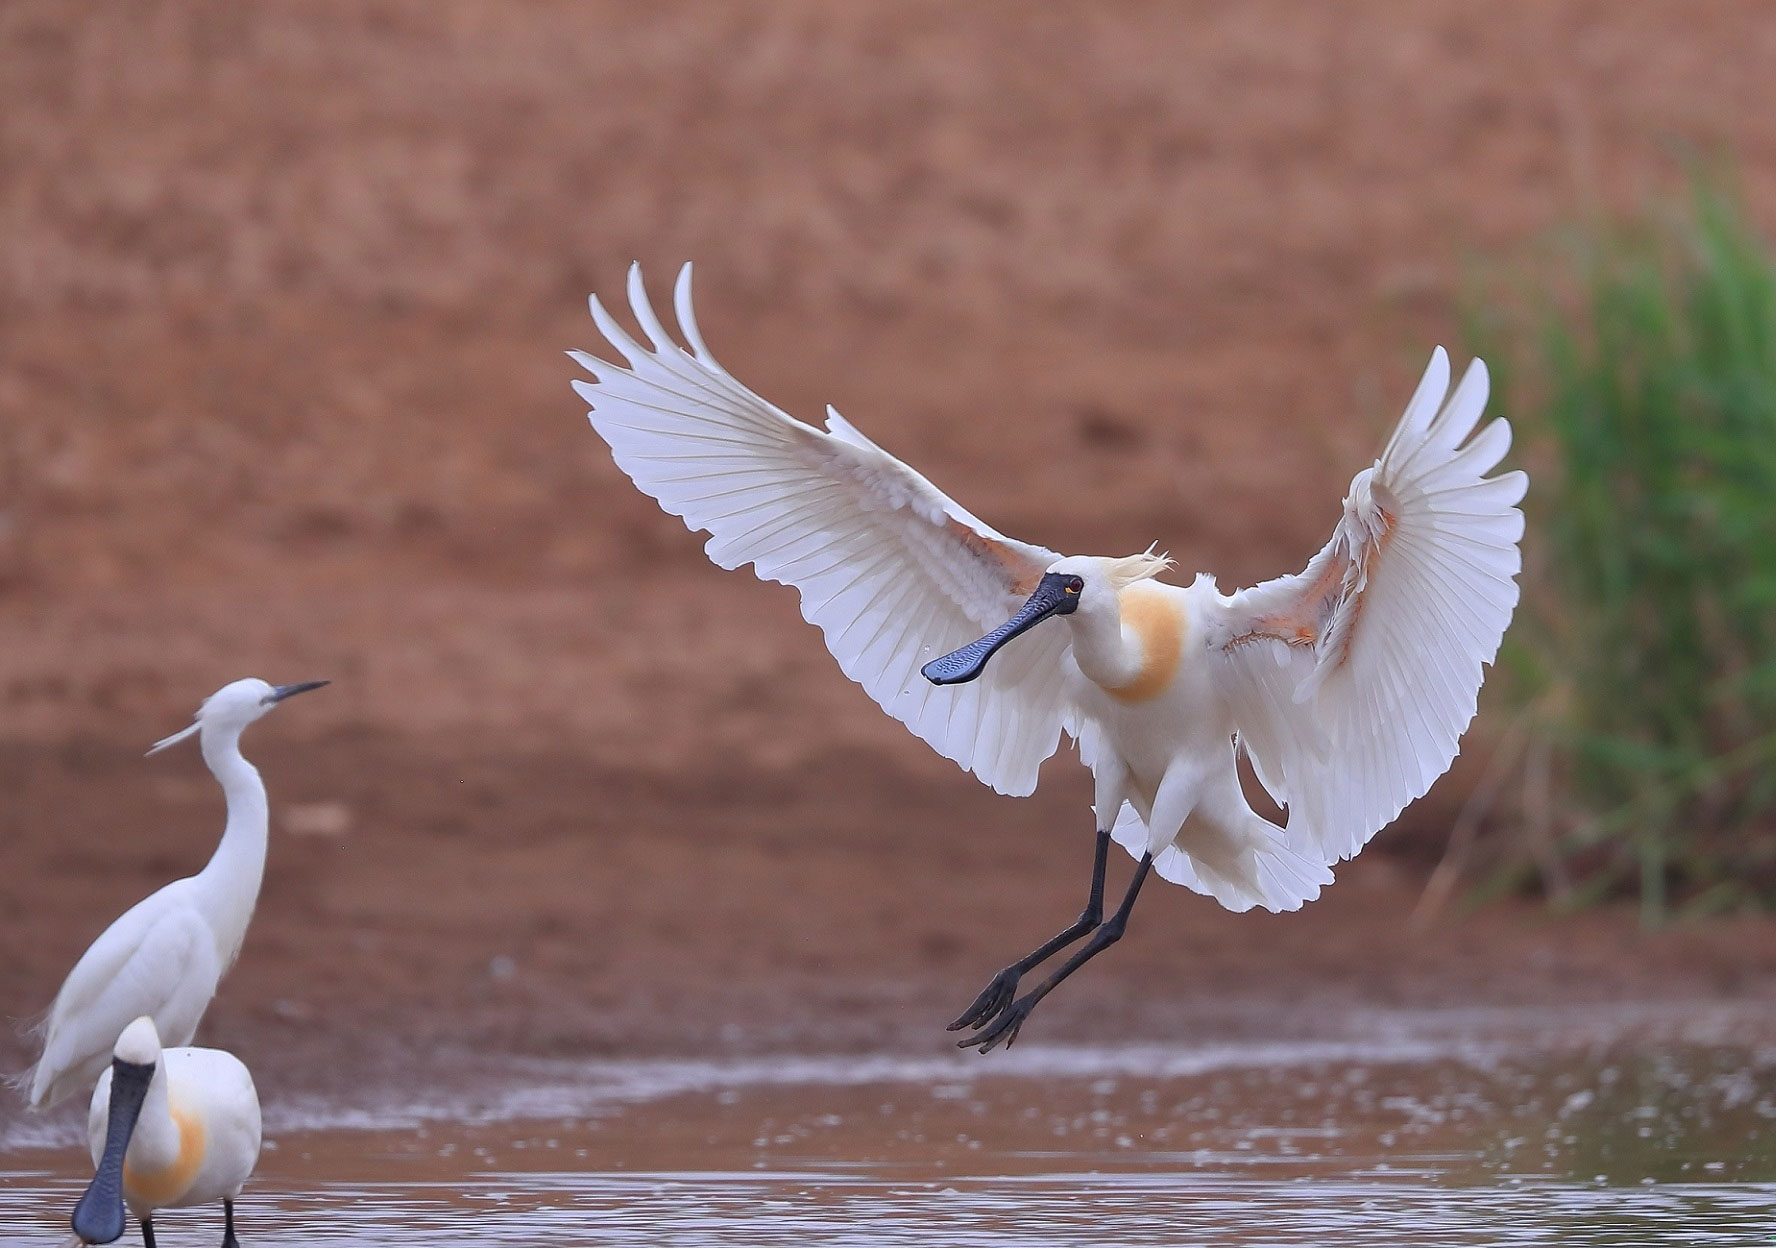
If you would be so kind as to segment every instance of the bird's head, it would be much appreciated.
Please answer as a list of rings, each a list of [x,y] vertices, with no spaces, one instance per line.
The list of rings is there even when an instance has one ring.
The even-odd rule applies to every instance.
[[[114,1060],[137,1066],[153,1065],[158,1061],[163,1047],[152,1017],[144,1016],[138,1018],[128,1025],[119,1036],[114,1048]]]
[[[200,731],[226,731],[238,733],[284,699],[327,685],[327,680],[309,681],[286,685],[272,685],[258,678],[245,678],[226,685],[204,700],[191,726],[155,743],[147,752],[152,755]]]
[[[922,670],[926,678],[937,685],[965,683],[980,677],[992,655],[1008,642],[1052,616],[1080,614],[1088,618],[1117,610],[1117,594],[1128,584],[1157,575],[1171,565],[1169,559],[1151,551],[1124,558],[1069,556],[1057,560],[1049,566],[1022,607],[1009,621],[972,643],[926,664]]]

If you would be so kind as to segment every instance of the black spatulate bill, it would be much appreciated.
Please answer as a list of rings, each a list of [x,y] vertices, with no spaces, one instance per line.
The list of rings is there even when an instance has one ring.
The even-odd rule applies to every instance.
[[[155,1063],[137,1064],[114,1058],[105,1147],[95,1175],[72,1212],[72,1228],[81,1241],[88,1244],[109,1244],[122,1236],[126,1228],[126,1211],[123,1196],[123,1171],[125,1155],[156,1068]]]
[[[1057,573],[1046,573],[1019,612],[996,630],[959,649],[927,663],[921,670],[926,679],[939,686],[963,683],[977,679],[994,653],[1010,641],[1050,616],[1069,614],[1077,608],[1083,581],[1079,576]]]

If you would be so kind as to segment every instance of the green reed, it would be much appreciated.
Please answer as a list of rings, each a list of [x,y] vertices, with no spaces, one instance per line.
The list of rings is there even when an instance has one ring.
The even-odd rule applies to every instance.
[[[1686,201],[1566,233],[1527,274],[1489,282],[1470,302],[1475,337],[1495,366],[1497,407],[1513,420],[1531,476],[1524,606],[1506,652],[1507,685],[1530,709],[1535,739],[1553,754],[1557,816],[1546,840],[1579,901],[1634,889],[1649,925],[1673,911],[1696,912],[1776,902],[1776,260],[1733,196],[1698,178]]]

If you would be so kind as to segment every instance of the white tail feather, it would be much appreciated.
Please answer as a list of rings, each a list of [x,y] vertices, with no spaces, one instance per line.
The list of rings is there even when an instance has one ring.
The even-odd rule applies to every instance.
[[[1196,858],[1180,845],[1172,844],[1155,855],[1153,868],[1162,878],[1212,898],[1236,914],[1258,907],[1272,912],[1293,911],[1318,897],[1321,888],[1334,882],[1332,870],[1320,860],[1291,848],[1282,832],[1254,814],[1247,826],[1248,842],[1236,870],[1220,869]],[[1112,832],[1114,840],[1137,858],[1148,850],[1148,827],[1131,805],[1124,804]]]

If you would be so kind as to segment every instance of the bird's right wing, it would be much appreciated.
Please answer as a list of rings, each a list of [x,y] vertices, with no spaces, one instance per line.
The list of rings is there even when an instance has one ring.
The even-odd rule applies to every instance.
[[[590,406],[589,420],[636,485],[691,528],[712,534],[705,548],[713,562],[731,570],[751,561],[759,578],[796,586],[805,619],[819,626],[842,671],[923,740],[1000,792],[1021,795],[1034,791],[1040,764],[1055,751],[1069,716],[1062,677],[1069,630],[1042,626],[1010,645],[977,682],[937,688],[919,674],[924,663],[974,640],[1015,613],[1058,554],[1005,537],[971,515],[911,468],[882,450],[829,408],[825,431],[794,419],[730,376],[704,345],[692,311],[688,263],[674,288],[676,313],[688,350],[666,333],[646,297],[638,266],[630,270],[628,296],[647,346],[625,333],[594,296],[590,306],[596,325],[627,367],[571,352],[595,380],[573,384]]]
[[[44,1028],[43,1052],[30,1077],[29,1102],[43,1109],[90,1084],[104,1067],[122,1030],[140,1016],[152,1016],[166,1046],[187,1044],[216,988],[221,972],[214,935],[202,916],[175,892],[181,881],[143,900],[108,927],[79,960],[59,992]]]

